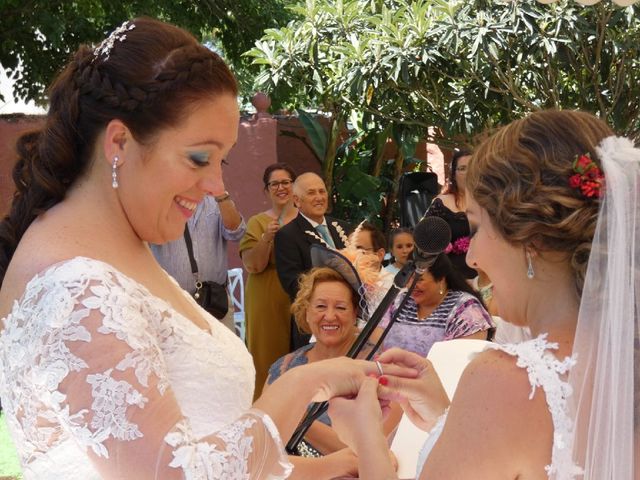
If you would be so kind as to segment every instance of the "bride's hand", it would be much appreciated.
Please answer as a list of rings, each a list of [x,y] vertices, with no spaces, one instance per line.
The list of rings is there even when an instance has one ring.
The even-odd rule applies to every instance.
[[[363,381],[370,375],[379,376],[379,371],[374,361],[356,360],[345,357],[340,357],[316,362],[304,366],[308,373],[309,386],[315,391],[312,401],[317,402],[325,401],[337,396],[348,396],[357,394]],[[397,378],[417,378],[418,370],[412,367],[398,364],[386,366],[385,372]]]
[[[377,395],[378,383],[377,378],[365,378],[356,397],[335,397],[330,400],[328,412],[332,422],[332,427],[342,442],[358,454],[358,448],[365,440],[377,435],[384,435],[382,426],[383,412]]]
[[[415,353],[405,351],[397,348],[393,348],[385,352],[378,357],[378,361],[383,364],[384,378],[381,382],[382,385],[379,390],[380,398],[398,402],[412,422],[420,428],[426,431],[430,430],[437,419],[443,413],[450,403],[448,396],[431,362]],[[418,372],[417,378],[400,377],[393,374],[392,367],[401,366],[414,369]]]

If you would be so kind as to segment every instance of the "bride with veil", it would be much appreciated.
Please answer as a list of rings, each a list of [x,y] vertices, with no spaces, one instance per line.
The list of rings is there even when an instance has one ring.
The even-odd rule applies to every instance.
[[[479,146],[469,164],[467,187],[471,198],[467,208],[473,238],[466,261],[490,275],[503,319],[517,325],[530,327],[535,338],[518,344],[494,345],[476,356],[463,373],[454,396],[450,402],[432,366],[424,358],[398,350],[388,350],[377,359],[386,367],[394,364],[414,367],[420,371],[418,379],[401,379],[387,374],[382,382],[369,379],[363,383],[356,399],[333,398],[329,412],[340,437],[358,453],[361,477],[370,479],[397,478],[380,451],[386,448],[378,424],[370,419],[383,417],[378,398],[399,401],[412,422],[430,433],[417,466],[418,478],[475,479],[479,478],[625,480],[640,479],[639,431],[640,365],[639,319],[640,185],[640,152],[629,139],[615,137],[609,127],[591,114],[568,111],[541,111],[503,127]]]

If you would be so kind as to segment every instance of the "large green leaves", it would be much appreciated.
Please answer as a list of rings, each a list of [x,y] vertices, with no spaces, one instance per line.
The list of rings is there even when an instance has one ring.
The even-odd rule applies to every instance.
[[[97,43],[109,32],[125,20],[137,16],[146,15],[172,22],[187,29],[200,38],[212,40],[223,47],[225,55],[236,67],[236,72],[245,73],[248,67],[247,62],[241,54],[252,46],[262,35],[265,29],[285,24],[293,15],[284,8],[291,0],[201,0],[197,1],[135,0],[124,2],[117,0],[31,1],[3,0],[0,4],[0,64],[12,72],[22,61],[22,66],[14,93],[15,97],[44,101],[44,90],[51,82],[60,66],[65,64],[70,54],[82,43]]]

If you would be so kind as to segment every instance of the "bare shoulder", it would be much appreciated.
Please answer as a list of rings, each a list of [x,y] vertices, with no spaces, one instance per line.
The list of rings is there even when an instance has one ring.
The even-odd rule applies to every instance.
[[[546,478],[544,468],[550,462],[553,428],[543,392],[539,391],[531,398],[531,387],[526,370],[516,366],[516,358],[500,350],[487,350],[476,357],[464,371],[451,404],[444,429],[424,468],[432,474],[423,478]]]
[[[444,205],[448,208],[453,211],[456,211],[457,209],[455,202],[455,197],[453,194],[445,193],[446,194],[441,194],[436,197],[437,198],[441,200]]]
[[[499,408],[504,411],[500,418],[505,418],[505,414],[511,413],[511,409],[517,410],[530,405],[531,386],[529,382],[527,371],[516,364],[517,358],[501,350],[488,349],[475,357],[468,365],[460,379],[452,404],[457,401],[463,404],[484,402],[494,408]],[[510,393],[505,395],[505,391]]]

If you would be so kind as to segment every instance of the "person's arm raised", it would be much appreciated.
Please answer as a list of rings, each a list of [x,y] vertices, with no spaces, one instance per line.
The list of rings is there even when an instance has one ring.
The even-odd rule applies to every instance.
[[[225,191],[224,194],[217,196],[213,196],[218,205],[224,227],[230,231],[236,230],[242,222],[242,217],[229,193]]]
[[[254,240],[254,246],[242,252],[242,260],[245,267],[249,273],[261,273],[268,266],[275,235],[279,228],[278,220],[273,220],[268,224],[266,229],[257,240]]]

